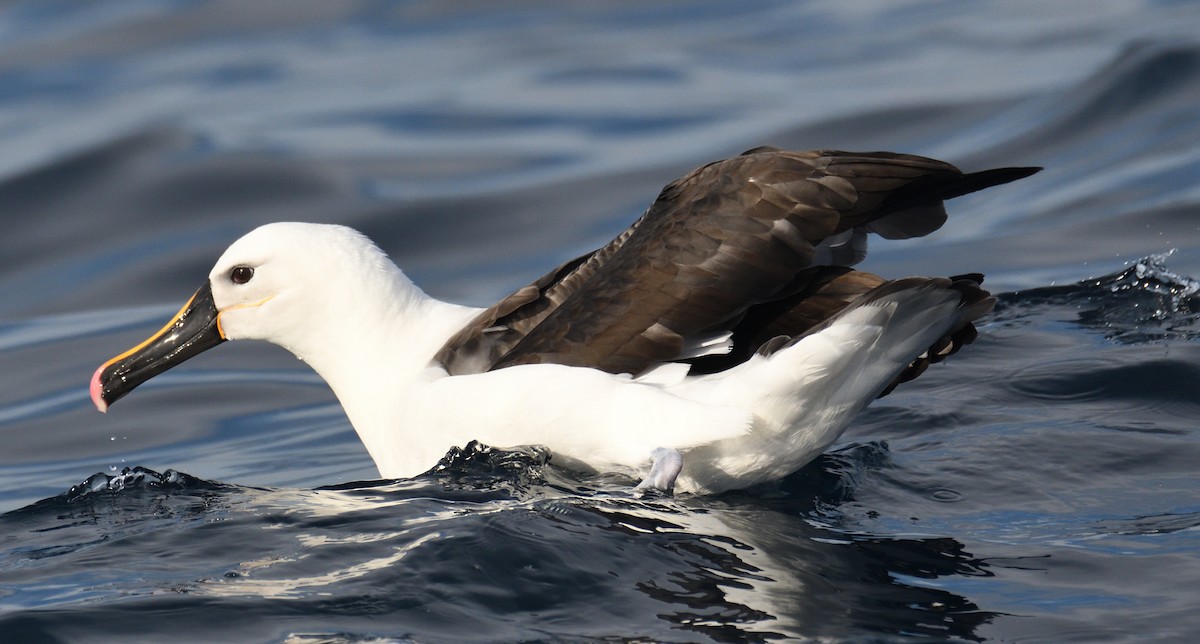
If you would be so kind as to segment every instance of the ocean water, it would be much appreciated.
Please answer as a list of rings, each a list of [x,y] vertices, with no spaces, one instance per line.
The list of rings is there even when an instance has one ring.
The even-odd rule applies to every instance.
[[[347,2],[136,0],[89,3],[18,0],[0,6],[0,593],[0,641],[768,641],[1191,641],[1200,636],[1200,6],[1180,1],[745,3]],[[463,445],[416,479],[382,482],[325,384],[282,349],[250,343],[223,346],[155,379],[100,416],[87,401],[87,380],[99,363],[155,331],[199,285],[226,244],[258,224],[281,220],[338,222],[364,230],[432,295],[483,305],[623,230],[667,183],[695,166],[762,144],[793,148],[887,149],[944,158],[968,170],[1004,165],[1045,165],[1042,174],[951,202],[948,225],[927,239],[875,243],[864,268],[889,276],[983,272],[1000,302],[971,347],[869,407],[828,454],[780,482],[717,496],[634,499],[627,478],[571,472],[538,447]]]

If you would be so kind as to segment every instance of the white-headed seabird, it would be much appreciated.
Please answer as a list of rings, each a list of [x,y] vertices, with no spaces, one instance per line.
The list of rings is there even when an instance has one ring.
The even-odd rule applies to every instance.
[[[255,229],[232,244],[216,263],[206,282],[162,331],[101,365],[90,382],[91,397],[101,411],[145,380],[225,340],[260,339],[285,347],[316,370],[334,391],[383,477],[410,477],[428,469],[450,448],[474,439],[496,446],[537,444],[601,471],[625,471],[643,479],[640,487],[714,493],[779,478],[801,467],[830,445],[865,405],[975,339],[974,321],[991,309],[994,299],[979,286],[982,275],[888,280],[850,268],[865,257],[869,232],[892,240],[926,235],[945,222],[944,200],[1028,176],[1039,168],[1002,168],[967,174],[942,161],[893,153],[795,152],[758,148],[702,167],[667,186],[643,216],[606,246],[568,262],[485,310],[441,302],[420,291],[368,238],[345,226],[278,222]]]

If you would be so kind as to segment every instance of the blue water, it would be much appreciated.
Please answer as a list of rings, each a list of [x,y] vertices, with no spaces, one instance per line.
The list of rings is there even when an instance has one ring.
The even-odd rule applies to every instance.
[[[0,641],[492,641],[638,638],[659,641],[749,641],[805,637],[832,640],[1187,641],[1200,635],[1200,187],[1200,8],[1190,2],[1065,0],[1053,3],[925,2],[391,3],[19,0],[0,7],[0,617]],[[1038,176],[952,201],[950,223],[927,239],[875,243],[864,267],[887,276],[984,272],[1001,301],[972,346],[871,406],[830,453],[782,482],[716,497],[633,499],[626,479],[567,471],[536,449],[465,448],[413,481],[381,481],[324,383],[283,350],[253,343],[225,345],[149,382],[102,417],[87,402],[86,383],[98,363],[152,333],[201,282],[225,245],[255,225],[277,220],[339,221],[367,232],[434,296],[483,305],[621,231],[669,181],[695,166],[763,143],[792,148],[886,149],[940,157],[969,170],[1002,165],[1045,165]]]

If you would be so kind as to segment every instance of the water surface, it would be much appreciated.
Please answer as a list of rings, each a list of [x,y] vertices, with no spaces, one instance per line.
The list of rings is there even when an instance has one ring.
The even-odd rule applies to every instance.
[[[477,641],[637,638],[665,641],[752,641],[789,637],[1033,641],[1186,640],[1200,633],[1194,592],[1200,579],[1198,287],[1200,265],[1200,12],[1188,2],[1100,2],[676,3],[386,3],[126,1],[86,4],[26,0],[0,8],[0,366],[0,632],[19,641],[199,640],[292,641],[360,640]],[[697,165],[765,143],[792,148],[887,149],[941,157],[969,170],[1001,165],[1045,165],[1040,175],[952,202],[950,223],[927,239],[875,244],[865,268],[889,276],[984,271],[1001,302],[972,347],[871,406],[830,454],[774,485],[715,497],[633,499],[626,479],[572,473],[538,450],[465,450],[413,481],[381,482],[329,390],[304,365],[274,346],[226,345],[150,382],[102,417],[87,402],[86,381],[98,363],[150,334],[196,289],[226,244],[261,222],[298,220],[346,223],[367,232],[434,296],[483,305],[623,230],[669,181]]]

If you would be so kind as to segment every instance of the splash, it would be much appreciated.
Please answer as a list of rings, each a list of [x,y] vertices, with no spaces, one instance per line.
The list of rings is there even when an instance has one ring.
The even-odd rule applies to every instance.
[[[1146,257],[1135,262],[1125,270],[1115,275],[1095,280],[1095,285],[1106,288],[1113,293],[1138,291],[1159,296],[1163,305],[1151,312],[1155,319],[1164,320],[1176,314],[1190,315],[1196,312],[1198,303],[1197,293],[1200,293],[1200,281],[1176,273],[1166,268],[1166,260],[1176,251],[1172,250],[1167,252]]]
[[[104,494],[117,494],[128,491],[177,491],[201,489],[209,489],[219,485],[170,469],[162,473],[140,466],[123,468],[117,475],[110,475],[100,472],[94,474],[57,497],[56,500],[70,503]]]
[[[1173,340],[1189,340],[1200,336],[1200,280],[1176,273],[1166,267],[1166,261],[1174,251],[1146,257],[1130,263],[1121,271],[1068,285],[1045,287],[1001,295],[993,319],[1002,324],[1019,324],[1044,307],[1062,307],[1065,317],[1085,327],[1102,331],[1106,338],[1124,344],[1137,344]]]
[[[1137,344],[1200,337],[1200,281],[1175,273],[1166,267],[1165,263],[1172,252],[1142,258],[1118,273],[1081,283],[1089,288],[1086,294],[1090,306],[1079,306],[1078,320],[1087,326],[1104,329],[1106,337],[1124,344]]]

